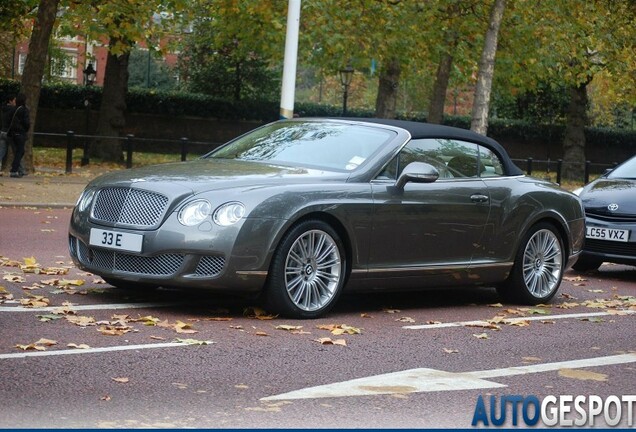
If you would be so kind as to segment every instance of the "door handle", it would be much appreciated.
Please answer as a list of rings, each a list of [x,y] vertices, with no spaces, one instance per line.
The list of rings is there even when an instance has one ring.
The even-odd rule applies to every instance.
[[[489,201],[489,197],[487,195],[479,194],[474,194],[470,196],[471,201],[472,201],[476,203],[483,203]]]

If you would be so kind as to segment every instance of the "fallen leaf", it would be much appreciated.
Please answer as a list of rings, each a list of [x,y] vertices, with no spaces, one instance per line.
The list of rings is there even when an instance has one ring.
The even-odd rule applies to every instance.
[[[383,312],[391,314],[399,313],[402,311],[398,309],[394,309],[386,308],[381,310],[383,311]]]
[[[31,343],[33,344],[24,345],[18,344],[14,346],[25,351],[29,350],[33,350],[44,351],[47,349],[43,346],[38,345]]]
[[[254,333],[256,334],[254,335],[261,336],[269,336],[266,332],[262,331],[258,331]]]
[[[207,345],[214,344],[214,342],[212,341],[207,340],[187,339],[176,338],[174,342],[190,345]]]
[[[500,303],[496,303],[494,304],[490,304],[487,306],[492,307],[493,307],[500,308],[504,306]]]
[[[414,319],[410,317],[402,317],[395,320],[395,321],[407,323],[415,323],[415,319]]]
[[[109,401],[111,400],[111,396],[107,395],[105,395],[101,397],[100,400],[105,401]]]
[[[50,300],[43,296],[31,296],[30,298],[26,298],[20,299],[20,304],[26,307],[40,308],[49,306]]]
[[[563,377],[581,380],[599,381],[602,382],[607,381],[607,375],[589,371],[578,369],[559,369],[558,375]]]
[[[514,320],[516,321],[511,321],[507,323],[508,325],[521,327],[525,327],[530,326],[530,322],[526,320]]]
[[[459,353],[459,350],[455,349],[442,348],[444,349],[442,350],[446,353],[450,354],[455,353]]]
[[[489,329],[496,330],[501,330],[501,327],[498,325],[490,322],[482,321],[480,322],[475,322],[464,324],[465,327],[473,327]]]
[[[128,383],[130,381],[128,377],[113,377],[112,380],[119,383]]]
[[[344,339],[340,339],[332,340],[332,339],[328,337],[324,337],[322,338],[316,339],[316,341],[323,345],[332,345],[347,346],[345,341]]]
[[[544,309],[531,309],[527,311],[531,314],[537,314],[544,315],[549,314],[549,311],[548,311]]]
[[[482,333],[480,334],[473,334],[473,336],[479,339],[489,339],[489,337],[487,333]]]
[[[303,326],[285,325],[279,325],[274,328],[276,329],[288,331],[294,331],[299,330],[303,328]]]
[[[591,293],[604,293],[605,291],[601,289],[588,289],[587,291]]]
[[[331,324],[327,325],[321,325],[317,326],[318,329],[331,331],[332,334],[337,335],[348,334],[352,335],[357,334],[361,334],[362,329],[354,327],[344,324]]]
[[[26,280],[23,276],[9,274],[9,275],[2,276],[4,280],[15,283],[22,283],[26,282]]]
[[[210,318],[206,318],[203,320],[210,321],[231,321],[234,319],[231,317],[208,317]]]
[[[52,314],[37,315],[36,317],[42,322],[46,322],[64,318],[63,317],[63,316],[57,314],[51,313]]]
[[[198,333],[198,331],[193,329],[192,330],[192,325],[178,320],[173,326],[176,332],[182,334],[191,334]]]
[[[35,344],[39,345],[52,346],[57,344],[57,341],[49,339],[42,338],[35,342]]]
[[[537,357],[533,357],[529,356],[531,357],[523,357],[522,360],[530,362],[538,362],[542,360],[542,359]]]
[[[264,310],[257,307],[249,307],[244,310],[243,315],[249,318],[255,318],[261,320],[272,320],[278,317],[278,315],[273,315],[268,313]]]
[[[99,332],[103,334],[103,335],[112,336],[120,336],[125,334],[131,331],[131,327],[126,327],[107,325],[103,325],[98,328]]]
[[[70,348],[81,349],[89,349],[90,347],[89,345],[85,344],[80,344],[70,343],[66,346]]]
[[[373,318],[370,314],[366,313],[361,313],[360,316],[362,318]]]

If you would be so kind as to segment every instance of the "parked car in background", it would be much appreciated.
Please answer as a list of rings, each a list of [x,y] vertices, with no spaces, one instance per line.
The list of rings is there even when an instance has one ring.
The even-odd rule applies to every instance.
[[[73,210],[69,232],[70,253],[77,266],[103,277],[111,285],[132,290],[160,286],[187,289],[204,288],[224,292],[258,296],[270,311],[298,318],[314,318],[327,313],[344,290],[398,290],[467,285],[496,286],[502,296],[528,305],[548,302],[558,290],[564,270],[576,260],[584,240],[584,212],[578,197],[550,182],[524,176],[497,142],[467,130],[412,122],[375,119],[296,119],[271,123],[235,139],[195,161],[119,171],[103,175],[88,184]]]
[[[573,267],[576,271],[588,271],[598,269],[603,262],[609,262],[636,266],[636,155],[574,193],[580,196],[585,208],[586,220],[586,238],[583,252]]]

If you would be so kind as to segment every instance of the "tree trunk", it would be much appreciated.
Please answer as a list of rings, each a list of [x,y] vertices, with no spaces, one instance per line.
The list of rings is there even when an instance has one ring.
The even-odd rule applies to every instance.
[[[570,98],[567,115],[567,120],[565,134],[563,144],[563,179],[573,181],[582,181],[583,177],[585,160],[585,138],[584,129],[587,122],[586,109],[587,111],[587,83],[569,89]]]
[[[506,4],[506,0],[495,0],[491,10],[489,25],[480,61],[477,83],[475,91],[472,112],[471,130],[481,134],[486,135],[488,126],[488,116],[489,106],[498,40],[498,35]]]
[[[21,90],[26,96],[26,103],[30,113],[30,119],[31,127],[28,134],[23,161],[26,171],[33,171],[34,166],[33,162],[33,133],[35,126],[40,95],[41,84],[47,59],[49,42],[55,23],[58,7],[59,0],[41,0],[38,7],[37,17],[33,24],[33,28],[29,44],[29,50],[23,72],[21,82]]]
[[[447,49],[442,54],[439,62],[432,94],[429,106],[429,111],[427,119],[428,123],[442,124],[446,96],[451,70],[453,59],[452,53],[457,46],[458,38],[457,32],[447,30],[445,38]]]
[[[109,50],[105,72],[103,92],[96,135],[102,137],[118,137],[125,125],[126,96],[128,83],[128,67],[130,51],[119,55],[114,55]],[[105,161],[121,163],[123,160],[122,143],[120,139],[99,138],[95,140],[90,152],[91,156],[100,158]],[[110,44],[111,48],[118,43],[118,39],[112,38]]]
[[[401,71],[401,66],[398,58],[391,58],[386,65],[380,72],[379,79],[379,86],[376,101],[375,117],[380,118],[386,118],[391,119],[396,117],[396,110],[398,94],[398,90]]]

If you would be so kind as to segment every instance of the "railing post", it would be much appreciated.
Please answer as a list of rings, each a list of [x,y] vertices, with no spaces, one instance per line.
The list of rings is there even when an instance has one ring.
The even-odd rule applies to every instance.
[[[527,175],[531,175],[532,173],[532,166],[533,158],[531,157],[530,156],[527,160]]]
[[[132,169],[132,163],[133,143],[134,135],[132,134],[127,134],[126,137],[126,168],[130,169],[131,167]]]
[[[179,140],[181,140],[181,162],[186,161],[186,158],[188,150],[188,141],[189,141],[187,137],[183,137]]]
[[[66,162],[65,173],[68,174],[72,173],[72,154],[74,145],[73,143],[74,135],[74,131],[73,131],[68,130],[67,133],[66,159]]]
[[[562,159],[558,159],[557,162],[557,174],[556,183],[559,184],[561,183],[561,176],[562,172],[563,160]]]
[[[585,163],[584,176],[584,184],[586,184],[589,182],[590,170],[591,163],[588,159]]]

